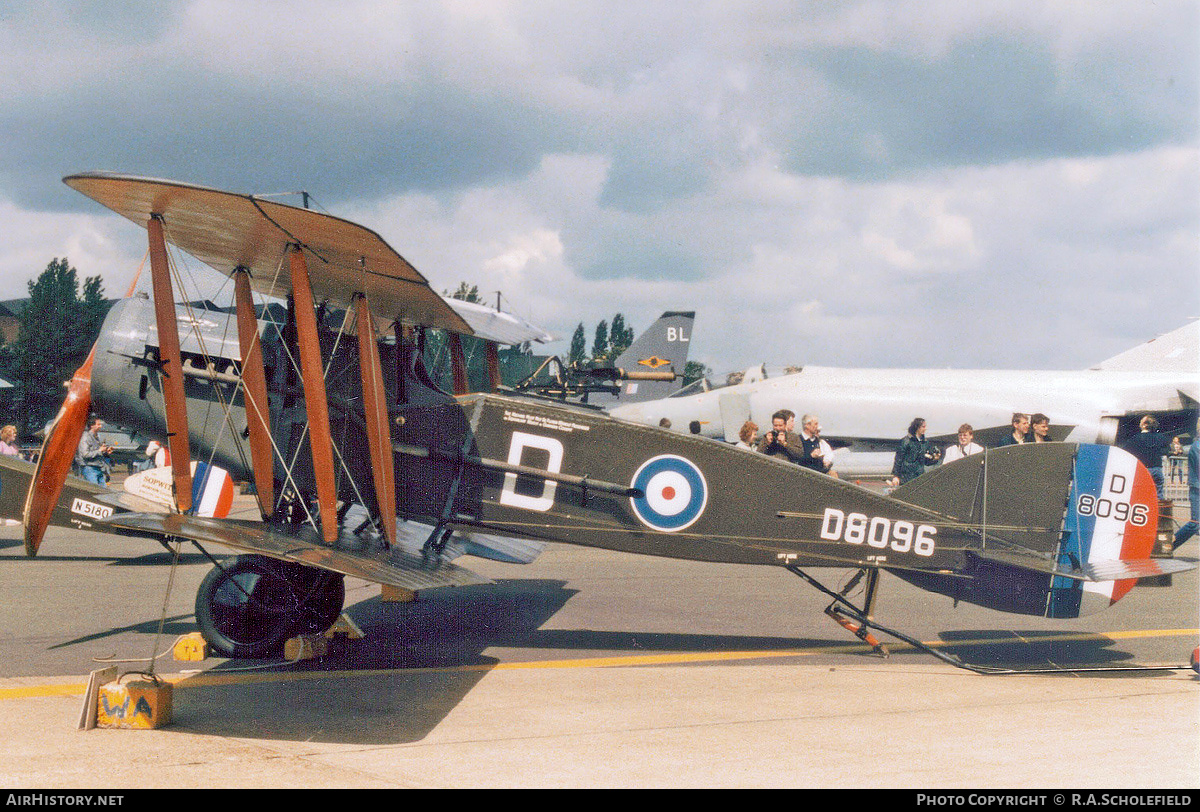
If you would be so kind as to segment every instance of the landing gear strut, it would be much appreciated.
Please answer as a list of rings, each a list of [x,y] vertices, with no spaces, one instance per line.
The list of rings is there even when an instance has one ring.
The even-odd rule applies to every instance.
[[[874,628],[952,665],[979,673],[1016,673],[1010,670],[990,669],[970,665],[951,655],[933,648],[900,632],[875,622],[872,615],[880,570],[872,568],[861,568],[841,592],[834,592],[795,565],[787,565],[787,569],[803,579],[834,600],[824,611],[841,625],[872,646],[875,653],[885,657],[889,656],[887,649],[868,630]],[[867,580],[865,600],[862,608],[854,606],[845,596],[864,576]]]
[[[834,599],[824,611],[831,618],[840,625],[871,646],[874,653],[886,658],[890,655],[886,647],[869,630],[871,622],[879,576],[879,570],[865,568],[859,569],[842,590],[835,593],[794,565],[788,565],[787,569],[805,580],[819,590],[829,595]],[[856,607],[845,596],[866,577],[866,591],[862,608]]]
[[[344,578],[339,574],[256,555],[242,555],[227,564],[219,564],[205,578],[198,591],[196,601],[196,618],[203,636],[214,649],[226,656],[241,658],[261,658],[276,655],[287,639],[298,634],[324,632],[337,620],[345,599]]]

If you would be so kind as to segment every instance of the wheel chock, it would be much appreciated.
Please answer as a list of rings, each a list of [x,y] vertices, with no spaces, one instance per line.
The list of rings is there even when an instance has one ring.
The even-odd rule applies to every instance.
[[[285,659],[292,662],[320,657],[328,654],[329,639],[323,635],[317,634],[306,634],[287,640],[284,647],[284,655]]]
[[[152,677],[148,679],[136,679],[123,684],[119,678],[100,686],[98,700],[96,726],[102,728],[137,729],[154,729],[170,724],[172,713],[173,687],[170,683]]]
[[[362,639],[366,636],[359,627],[344,613],[339,616],[337,621],[324,634],[325,637],[331,639],[340,635],[352,640]]]
[[[181,636],[176,642],[173,649],[173,658],[177,661],[202,661],[208,657],[208,644],[200,632],[195,632]]]
[[[415,601],[417,597],[417,592],[390,585],[384,584],[381,589],[381,600],[384,602],[411,602]]]

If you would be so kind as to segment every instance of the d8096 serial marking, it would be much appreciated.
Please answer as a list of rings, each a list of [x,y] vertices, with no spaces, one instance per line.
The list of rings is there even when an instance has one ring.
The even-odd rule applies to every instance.
[[[837,508],[826,508],[820,534],[822,539],[837,541],[841,540],[851,544],[863,544],[880,549],[889,548],[899,553],[911,552],[923,556],[931,556],[935,549],[936,526],[924,524],[915,525],[911,522],[902,520],[895,521],[882,517],[870,517],[860,513],[847,514]]]
[[[1085,516],[1090,516],[1094,515],[1099,518],[1106,518],[1113,517],[1122,522],[1127,521],[1136,526],[1143,526],[1148,523],[1149,507],[1144,504],[1096,497],[1086,493],[1079,496],[1077,504],[1078,514]]]

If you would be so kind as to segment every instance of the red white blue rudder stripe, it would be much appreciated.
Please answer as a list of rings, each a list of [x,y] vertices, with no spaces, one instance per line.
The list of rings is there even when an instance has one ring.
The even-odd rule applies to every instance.
[[[191,461],[192,481],[192,513],[199,516],[221,518],[228,516],[232,505],[234,490],[232,478],[226,470],[200,461]],[[170,467],[157,467],[131,475],[124,481],[124,489],[128,492],[157,504],[168,510],[175,510],[174,486]]]
[[[1149,558],[1154,545],[1158,518],[1157,492],[1148,470],[1131,454],[1112,446],[1080,445],[1076,456],[1074,473],[1058,560],[1063,569],[1077,569],[1110,561],[1135,561]],[[1054,577],[1047,612],[1048,617],[1072,617],[1105,608],[1118,601],[1136,584],[1136,579],[1105,581],[1083,581]]]
[[[193,511],[196,516],[223,518],[229,514],[233,498],[233,484],[232,479],[226,470],[201,461],[193,463],[193,478],[192,499]]]

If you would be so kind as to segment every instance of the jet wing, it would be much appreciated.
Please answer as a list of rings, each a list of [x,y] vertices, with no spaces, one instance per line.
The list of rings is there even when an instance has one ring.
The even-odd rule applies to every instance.
[[[222,273],[231,274],[240,266],[250,270],[252,287],[259,293],[281,297],[290,293],[290,276],[283,264],[289,246],[299,244],[305,251],[314,297],[348,308],[355,293],[365,293],[375,313],[411,324],[442,328],[470,335],[473,328],[428,285],[428,281],[373,230],[330,215],[254,197],[169,181],[104,173],[83,173],[64,178],[64,183],[145,228],[152,215],[162,216],[166,240]]]
[[[141,535],[185,538],[196,542],[217,544],[237,550],[324,569],[373,582],[415,591],[450,586],[462,586],[491,583],[468,570],[446,562],[432,564],[396,549],[388,551],[368,546],[356,538],[348,542],[341,539],[333,546],[321,542],[313,530],[307,527],[290,527],[285,531],[257,521],[204,518],[179,514],[151,513],[120,513],[103,522],[114,529]]]

